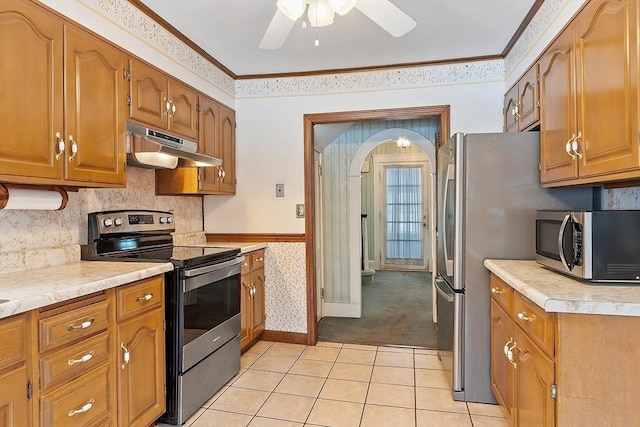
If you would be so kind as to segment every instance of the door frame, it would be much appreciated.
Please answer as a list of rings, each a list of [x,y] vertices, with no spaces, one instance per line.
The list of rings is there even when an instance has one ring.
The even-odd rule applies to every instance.
[[[436,150],[450,135],[450,105],[437,105],[435,106],[412,107],[404,108],[307,114],[303,115],[304,145],[305,212],[305,252],[307,315],[307,345],[315,345],[317,341],[317,315],[316,278],[315,227],[316,223],[315,192],[314,157],[314,134],[313,129],[315,124],[326,124],[373,120],[405,120],[438,117],[440,121],[440,137],[435,140]],[[436,165],[432,165],[435,171]]]

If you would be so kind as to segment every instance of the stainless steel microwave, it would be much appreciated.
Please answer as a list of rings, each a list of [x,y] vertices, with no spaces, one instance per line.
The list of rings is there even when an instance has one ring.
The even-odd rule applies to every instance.
[[[536,261],[540,264],[577,278],[594,282],[622,282],[640,284],[640,210],[595,210],[574,212],[564,211],[536,211]]]

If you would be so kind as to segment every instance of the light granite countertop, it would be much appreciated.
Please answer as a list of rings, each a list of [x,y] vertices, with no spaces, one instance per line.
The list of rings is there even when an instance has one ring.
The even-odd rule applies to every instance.
[[[191,246],[218,247],[241,248],[241,254],[244,254],[258,250],[265,249],[268,243],[262,242],[210,242],[200,245],[188,245]]]
[[[0,300],[9,300],[5,302],[0,301],[0,318],[6,317],[107,289],[115,287],[160,274],[172,270],[174,266],[170,263],[122,262],[78,261],[54,266],[10,273],[0,274]]]
[[[496,260],[486,259],[484,264],[490,271],[547,312],[572,313],[627,316],[640,317],[640,286],[636,285],[589,284],[549,270],[530,260]]]

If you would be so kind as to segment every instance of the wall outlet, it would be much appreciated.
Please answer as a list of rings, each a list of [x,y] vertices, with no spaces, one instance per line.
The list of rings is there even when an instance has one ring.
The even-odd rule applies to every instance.
[[[305,209],[304,204],[296,204],[296,217],[299,218],[304,218],[305,214]]]
[[[276,197],[284,197],[284,184],[276,184]]]

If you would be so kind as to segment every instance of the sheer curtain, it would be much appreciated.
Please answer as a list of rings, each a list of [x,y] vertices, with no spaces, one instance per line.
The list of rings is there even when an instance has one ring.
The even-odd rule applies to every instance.
[[[386,264],[421,264],[423,260],[423,225],[422,168],[414,166],[406,167],[385,167],[386,194]]]

